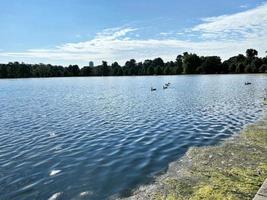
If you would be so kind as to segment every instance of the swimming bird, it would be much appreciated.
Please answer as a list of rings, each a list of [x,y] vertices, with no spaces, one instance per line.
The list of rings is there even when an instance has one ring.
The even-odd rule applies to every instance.
[[[151,91],[156,91],[156,88],[151,87]]]
[[[169,81],[168,83],[165,83],[165,86],[170,86],[170,85]]]

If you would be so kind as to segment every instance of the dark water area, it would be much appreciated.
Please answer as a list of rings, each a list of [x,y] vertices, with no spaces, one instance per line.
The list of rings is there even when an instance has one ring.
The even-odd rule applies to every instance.
[[[267,84],[267,75],[197,75],[193,76],[114,77],[75,78],[17,79],[0,80],[0,200],[57,199],[91,199],[95,200],[112,198],[122,195],[126,195],[137,186],[151,181],[153,177],[167,169],[169,163],[180,158],[190,147],[216,144],[236,133],[246,125],[256,121],[262,114],[263,91]],[[162,89],[163,83],[171,82],[170,87],[166,90]],[[149,87],[156,87],[157,91],[151,92]],[[253,84],[245,86],[246,80]]]

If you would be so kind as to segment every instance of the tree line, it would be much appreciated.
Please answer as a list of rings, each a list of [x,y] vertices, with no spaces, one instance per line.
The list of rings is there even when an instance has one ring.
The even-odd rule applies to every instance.
[[[246,73],[267,73],[267,56],[262,58],[258,57],[258,52],[254,49],[247,49],[246,55],[240,54],[222,62],[221,58],[218,56],[199,56],[196,54],[186,52],[177,56],[175,61],[164,62],[161,58],[156,58],[153,60],[146,60],[143,62],[136,62],[136,60],[132,59],[126,62],[124,66],[120,66],[116,61],[110,65],[104,60],[101,65],[94,67],[85,66],[80,69],[78,65],[69,65],[68,67],[46,64],[28,64],[16,62],[11,62],[7,64],[0,64],[0,78],[18,78],[41,77],[59,77],[82,76],[121,76],[144,75],[167,75],[190,74],[223,74]]]

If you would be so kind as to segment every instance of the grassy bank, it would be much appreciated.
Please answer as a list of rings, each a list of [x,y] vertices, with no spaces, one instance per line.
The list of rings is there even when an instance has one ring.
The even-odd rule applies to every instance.
[[[213,200],[234,200],[239,199],[241,200],[252,199],[263,182],[267,177],[267,118],[254,125],[249,126],[240,134],[228,140],[217,146],[196,148],[191,148],[182,160],[171,164],[166,174],[160,177],[156,180],[155,184],[141,188],[133,196],[127,199],[182,200],[198,200],[202,199]]]

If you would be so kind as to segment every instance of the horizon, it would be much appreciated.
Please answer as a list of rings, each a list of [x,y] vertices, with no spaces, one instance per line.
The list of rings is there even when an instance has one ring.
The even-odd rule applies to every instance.
[[[102,60],[112,63],[116,61],[121,65],[133,58],[138,62],[153,58],[161,57],[165,62],[175,60],[176,56],[185,52],[195,53],[201,56],[219,56],[224,60],[239,54],[245,54],[246,49],[252,48],[258,50],[260,57],[266,56],[267,47],[267,1],[253,0],[245,0],[214,2],[210,0],[203,2],[192,0],[185,2],[177,2],[173,0],[167,3],[162,0],[141,2],[137,2],[117,0],[110,2],[103,1],[66,0],[63,2],[47,2],[43,0],[35,1],[12,1],[3,0],[0,4],[0,44],[0,63],[16,62],[35,63],[47,63],[64,66],[74,64],[86,67],[91,60],[97,65],[101,64]]]
[[[141,60],[138,62],[133,58],[130,59],[125,61],[125,63],[120,64],[120,63],[116,61],[110,62],[110,63],[104,60],[103,59],[100,63],[96,64],[93,61],[89,61],[87,64],[83,65],[79,65],[74,63],[72,64],[66,64],[66,65],[47,63],[29,63],[22,61],[21,62],[17,61],[10,61],[5,63],[1,63],[0,61],[0,65],[2,64],[7,65],[10,63],[16,63],[30,65],[38,65],[42,64],[46,65],[59,66],[66,67],[64,68],[71,66],[75,66],[77,65],[81,70],[83,67],[98,67],[104,64],[102,63],[105,62],[107,63],[107,66],[112,66],[112,64],[117,63],[118,63],[120,67],[125,67],[126,63],[132,60],[135,60],[137,65],[139,63],[145,64],[143,63],[148,60],[152,61],[159,58],[162,59],[165,64],[169,63],[167,62],[171,62],[175,63],[176,62],[176,58],[169,60],[165,60],[160,57],[157,57],[155,58]],[[199,58],[204,59],[210,57],[219,57],[220,60],[221,58],[221,63],[229,61],[231,57],[232,58],[237,57],[237,56],[242,55],[245,57],[247,56],[246,53],[241,53],[237,55],[233,55],[226,59],[222,59],[220,56],[216,55],[207,55],[205,56],[199,55],[193,52],[184,52],[182,53],[177,55],[176,57],[180,55],[181,56],[183,56],[184,53],[193,54],[197,55]],[[267,56],[263,57],[258,56],[258,52],[257,49],[252,49],[250,50],[255,50],[257,51],[257,55],[254,55],[257,57],[263,59]],[[90,66],[91,62],[93,66]],[[249,50],[248,48],[247,50]]]

